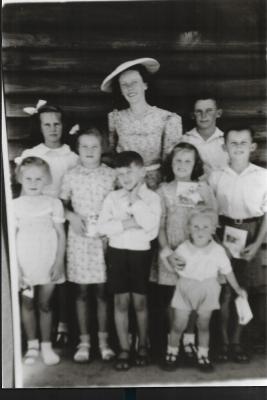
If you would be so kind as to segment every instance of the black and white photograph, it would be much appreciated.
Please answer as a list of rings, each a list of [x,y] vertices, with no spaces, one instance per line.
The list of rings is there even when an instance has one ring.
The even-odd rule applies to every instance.
[[[219,0],[13,1],[5,0],[2,9],[2,225],[2,388],[112,388],[222,386],[267,386],[267,348],[266,331],[267,299],[267,163],[266,0]]]

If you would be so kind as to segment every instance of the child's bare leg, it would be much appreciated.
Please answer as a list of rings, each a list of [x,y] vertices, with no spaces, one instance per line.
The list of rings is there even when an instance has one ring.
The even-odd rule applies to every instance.
[[[51,300],[55,288],[55,284],[46,284],[48,285],[43,285],[39,287],[38,300],[38,304],[40,316],[40,327],[42,342],[50,342],[51,338],[52,320]]]
[[[62,283],[57,285],[57,291],[58,313],[58,319],[57,332],[57,336],[56,340],[58,344],[65,345],[67,344],[68,340],[68,334],[67,313],[68,308],[67,301],[67,287],[66,283]]]
[[[129,326],[129,319],[128,315],[130,300],[130,293],[123,293],[121,294],[115,294],[114,301],[115,299],[114,306],[114,315],[116,327],[117,332],[121,349],[128,350],[129,350],[128,332]]]
[[[80,335],[84,335],[88,334],[88,313],[89,315],[88,308],[88,295],[87,291],[88,287],[86,284],[80,285],[80,283],[77,287],[76,308],[78,323],[78,324]]]
[[[52,315],[51,304],[51,299],[55,288],[55,284],[46,284],[48,285],[43,285],[39,287],[39,291],[38,302],[40,317],[40,328],[42,341],[41,346],[42,355],[44,363],[48,365],[53,365],[57,364],[60,360],[59,356],[53,351],[51,344]]]
[[[205,372],[209,372],[213,370],[213,367],[209,359],[209,348],[210,336],[209,329],[210,321],[212,313],[212,310],[208,310],[210,311],[205,311],[199,312],[197,321],[198,335],[198,340],[199,342],[197,354],[198,360],[198,365],[201,370]]]
[[[139,336],[139,347],[143,347],[144,349],[147,345],[148,331],[148,318],[147,303],[147,299],[146,295],[141,294],[133,293],[133,299],[134,307],[136,314]]]
[[[107,318],[107,306],[105,288],[105,283],[101,284],[96,285],[97,310],[98,326],[98,337],[100,353],[103,360],[109,360],[114,357],[114,353],[108,344]]]
[[[230,314],[230,309],[233,296],[233,293],[229,285],[224,285],[222,289],[221,300],[221,306],[220,313],[221,321],[221,325],[222,343],[226,345],[229,345],[229,333],[228,333]]]
[[[174,348],[179,349],[180,340],[183,333],[188,323],[190,312],[191,311],[187,310],[174,309],[173,314],[173,320],[168,342],[168,348]]]
[[[36,318],[34,306],[34,299],[26,297],[27,296],[22,295],[22,303],[21,308],[22,316],[22,320],[26,335],[27,339],[28,340],[32,340],[37,339],[36,320]]]

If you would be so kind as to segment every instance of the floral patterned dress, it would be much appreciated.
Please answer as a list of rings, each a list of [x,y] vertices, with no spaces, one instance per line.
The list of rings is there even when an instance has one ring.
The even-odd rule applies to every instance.
[[[118,152],[129,150],[138,152],[143,157],[146,167],[154,165],[165,159],[167,155],[180,140],[182,136],[182,124],[181,117],[176,114],[159,108],[155,106],[149,106],[143,116],[138,119],[129,108],[121,111],[115,110],[108,114],[108,119],[110,138],[110,147]],[[161,177],[158,170],[153,170],[147,172],[147,183],[150,188],[157,187]]]
[[[96,223],[99,214],[104,200],[107,194],[114,189],[115,179],[115,171],[102,163],[97,169],[89,169],[82,166],[78,165],[64,176],[60,196],[61,200],[71,201],[74,212],[85,218],[88,221],[92,220]],[[89,236],[81,236],[75,233],[70,225],[69,227],[67,245],[67,279],[71,282],[78,284],[85,284],[104,283],[106,280],[106,268],[104,256],[104,244],[103,239],[96,234],[89,234]]]
[[[190,199],[179,192],[179,185],[182,186],[182,183],[172,181],[169,183],[162,183],[157,192],[160,196],[162,209],[161,224],[161,228],[165,229],[169,247],[173,250],[177,248],[179,244],[183,242],[188,238],[187,231],[187,224],[189,215],[193,208],[197,206],[206,206],[215,209],[217,208],[215,198],[211,189],[206,182],[191,183],[195,186]],[[158,271],[153,270],[151,277],[152,282],[156,280],[159,284],[168,285],[175,285],[177,277],[175,273],[168,271],[159,256],[158,263]]]

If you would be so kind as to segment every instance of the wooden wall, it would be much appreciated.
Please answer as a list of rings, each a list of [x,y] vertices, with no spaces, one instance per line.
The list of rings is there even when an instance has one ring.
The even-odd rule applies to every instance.
[[[31,145],[29,141],[30,118],[22,112],[23,107],[35,104],[39,98],[50,100],[61,105],[67,113],[69,125],[77,122],[96,121],[105,132],[106,113],[113,108],[110,96],[101,93],[99,87],[103,78],[121,62],[139,57],[148,56],[157,58],[162,65],[155,83],[158,95],[156,99],[156,105],[175,111],[181,115],[186,129],[192,124],[189,117],[191,99],[204,89],[212,89],[221,98],[224,115],[218,124],[223,130],[234,121],[244,121],[253,126],[257,133],[258,149],[253,159],[262,166],[265,162],[267,109],[266,104],[265,22],[265,0],[178,0],[176,1],[107,2],[36,4],[7,4],[3,10],[3,49],[2,53],[5,97],[10,159],[20,153],[22,149]]]

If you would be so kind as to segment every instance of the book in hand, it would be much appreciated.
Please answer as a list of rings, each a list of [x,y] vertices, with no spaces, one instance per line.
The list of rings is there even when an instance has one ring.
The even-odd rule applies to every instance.
[[[194,207],[198,205],[204,205],[204,202],[199,192],[198,187],[198,183],[196,182],[178,182],[176,192],[176,197],[177,195],[178,202],[181,206],[188,207]]]
[[[235,304],[238,316],[239,324],[242,325],[246,325],[253,317],[253,315],[249,304],[247,299],[240,296],[238,296],[235,301]]]
[[[227,226],[225,226],[223,241],[223,245],[228,248],[233,258],[242,258],[241,256],[241,252],[245,249],[247,237],[247,231],[233,227]]]

